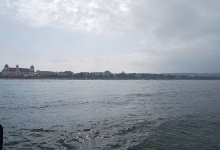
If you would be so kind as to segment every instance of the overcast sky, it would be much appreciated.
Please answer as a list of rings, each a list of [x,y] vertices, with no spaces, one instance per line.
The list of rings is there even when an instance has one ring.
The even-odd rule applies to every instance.
[[[167,73],[215,73],[220,72],[220,0],[0,0],[0,69],[2,70],[6,63],[11,67],[18,65],[25,68],[34,65],[36,70],[62,71],[69,70],[76,72],[95,72],[109,70],[112,72],[120,72]]]

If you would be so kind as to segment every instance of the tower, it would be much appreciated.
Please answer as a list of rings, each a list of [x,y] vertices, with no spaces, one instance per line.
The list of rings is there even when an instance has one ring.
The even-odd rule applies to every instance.
[[[9,66],[6,64],[4,68],[5,71],[9,71]]]
[[[19,71],[19,67],[20,66],[16,65],[16,71]]]
[[[17,64],[16,67],[15,76],[19,76],[20,74],[19,66]]]
[[[30,68],[29,76],[34,76],[34,67],[33,64]]]
[[[33,72],[34,72],[34,68],[33,64],[30,68],[30,71]]]

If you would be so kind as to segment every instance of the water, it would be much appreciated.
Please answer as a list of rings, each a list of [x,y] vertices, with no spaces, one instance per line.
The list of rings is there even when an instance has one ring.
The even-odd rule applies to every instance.
[[[0,122],[4,127],[4,149],[43,149],[41,150],[60,149],[120,149],[139,150],[143,149],[156,150],[160,149],[171,150],[188,149],[192,150],[203,149],[220,149],[220,81],[129,81],[112,81],[62,80],[0,80]]]

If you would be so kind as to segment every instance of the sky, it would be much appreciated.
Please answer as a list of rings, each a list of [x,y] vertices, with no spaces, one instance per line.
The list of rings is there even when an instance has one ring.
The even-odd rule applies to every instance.
[[[158,0],[0,0],[0,69],[1,71],[6,63],[10,67],[14,67],[18,64],[21,68],[28,68],[34,64],[35,70],[48,71],[73,71],[74,73],[81,72],[102,72],[108,70],[114,73],[119,73],[123,71],[128,73],[220,73],[220,0]]]

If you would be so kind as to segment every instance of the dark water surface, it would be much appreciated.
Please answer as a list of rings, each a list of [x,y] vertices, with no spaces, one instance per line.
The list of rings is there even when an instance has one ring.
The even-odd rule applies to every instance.
[[[4,149],[24,149],[31,150],[40,149],[44,150],[61,149],[67,150],[76,149],[120,149],[139,150],[143,149],[156,150],[174,150],[185,149],[193,150],[220,149],[220,81],[129,81],[110,81],[48,80],[0,80],[0,123],[4,128]]]

